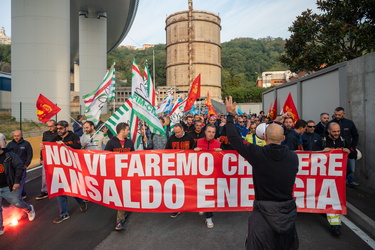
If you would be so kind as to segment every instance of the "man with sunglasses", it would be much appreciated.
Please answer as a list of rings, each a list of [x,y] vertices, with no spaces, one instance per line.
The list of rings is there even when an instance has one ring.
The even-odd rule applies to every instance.
[[[321,150],[319,145],[321,144],[321,138],[318,134],[314,132],[316,127],[315,124],[315,122],[311,120],[308,120],[307,123],[307,127],[306,131],[302,136],[303,145],[303,149],[306,151],[317,151]]]
[[[81,145],[79,136],[68,129],[69,123],[64,120],[60,120],[56,125],[57,131],[57,135],[50,141],[55,142],[60,145],[64,145],[71,148],[76,149],[81,149]],[[60,214],[58,218],[53,221],[54,224],[58,224],[70,218],[68,211],[68,199],[67,195],[57,196]],[[87,209],[87,202],[80,198],[74,197],[79,204],[81,212],[85,212]]]
[[[261,147],[254,144],[244,143],[243,139],[235,130],[233,119],[236,108],[236,103],[233,103],[231,96],[226,98],[227,122],[227,133],[229,141],[235,150],[249,162],[252,166],[252,176],[254,184],[255,198],[253,209],[248,222],[248,228],[247,249],[298,249],[298,238],[295,225],[297,214],[296,204],[292,194],[299,163],[297,154],[281,143],[284,139],[284,132],[282,127],[275,123],[269,124],[266,129],[264,137],[266,142],[265,146]]]

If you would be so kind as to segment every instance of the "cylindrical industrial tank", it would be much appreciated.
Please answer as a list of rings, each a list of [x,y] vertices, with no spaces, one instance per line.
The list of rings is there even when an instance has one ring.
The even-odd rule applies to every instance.
[[[221,53],[220,32],[221,28],[220,24],[221,20],[219,16],[205,11],[190,10],[179,12],[169,15],[166,20],[166,46],[167,62],[166,66],[167,80],[167,86],[173,87],[177,87],[179,92],[187,92],[196,76],[201,73],[201,96],[206,97],[208,90],[210,93],[210,97],[215,100],[222,101],[221,96]]]

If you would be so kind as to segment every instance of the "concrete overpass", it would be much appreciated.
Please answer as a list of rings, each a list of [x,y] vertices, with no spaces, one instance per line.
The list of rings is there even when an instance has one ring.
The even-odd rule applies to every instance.
[[[36,120],[35,109],[35,101],[40,93],[44,95],[59,106],[62,110],[57,118],[69,120],[70,108],[70,96],[71,84],[70,73],[74,73],[75,91],[79,91],[81,96],[94,90],[100,83],[106,71],[106,55],[123,41],[130,29],[136,13],[139,0],[12,0],[12,111],[13,117],[19,117],[18,103],[22,101],[25,108],[23,115],[24,119]],[[33,107],[34,113],[30,111]]]

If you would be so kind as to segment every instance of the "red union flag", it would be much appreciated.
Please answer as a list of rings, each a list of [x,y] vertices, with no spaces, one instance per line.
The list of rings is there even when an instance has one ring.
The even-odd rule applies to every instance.
[[[282,112],[284,113],[289,112],[289,113],[293,120],[295,122],[299,120],[300,120],[297,109],[294,103],[291,93],[289,93],[287,97],[283,107],[282,108]]]
[[[207,92],[207,95],[206,104],[205,104],[208,108],[208,114],[211,115],[217,116],[218,115],[214,108],[213,109],[212,103],[211,101],[209,92]]]
[[[200,73],[195,79],[193,82],[189,93],[188,96],[185,108],[184,107],[184,112],[185,112],[189,111],[192,107],[196,99],[200,98]]]
[[[36,113],[39,121],[40,121],[44,123],[48,122],[49,120],[61,110],[58,106],[53,103],[47,98],[41,94],[40,94],[37,100],[36,105]]]
[[[270,108],[267,115],[270,119],[270,120],[274,120],[276,119],[277,105],[277,97],[272,105],[272,103],[271,102]]]
[[[146,212],[170,212],[247,211],[252,210],[255,194],[252,167],[249,162],[235,151],[225,150],[221,152],[207,151],[196,152],[192,150],[154,150],[150,151],[144,150],[120,153],[105,151],[79,150],[49,142],[44,142],[43,157],[49,198],[61,195],[67,195],[88,200],[107,207],[129,211]],[[331,150],[330,152],[302,151],[296,151],[299,161],[299,170],[296,177],[293,193],[299,212],[346,214],[346,174],[347,154],[340,150]]]

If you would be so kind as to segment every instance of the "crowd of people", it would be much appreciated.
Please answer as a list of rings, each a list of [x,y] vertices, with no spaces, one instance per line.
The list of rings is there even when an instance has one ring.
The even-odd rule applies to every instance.
[[[295,213],[295,203],[291,203],[293,186],[298,167],[295,163],[296,155],[288,153],[296,150],[315,151],[328,151],[339,148],[348,154],[347,183],[348,187],[356,188],[360,185],[354,180],[355,160],[357,156],[358,132],[354,123],[345,117],[345,110],[341,107],[337,107],[330,121],[328,113],[322,113],[317,124],[312,120],[301,120],[295,121],[288,113],[279,116],[273,121],[266,116],[263,111],[258,114],[236,114],[233,108],[235,105],[227,99],[227,113],[218,115],[186,114],[179,123],[172,124],[168,115],[159,117],[167,136],[152,133],[146,124],[140,124],[139,130],[142,140],[141,150],[160,149],[192,149],[196,151],[205,150],[236,150],[254,166],[253,174],[256,200],[254,204],[254,215],[249,222],[249,237],[254,233],[255,225],[265,228],[265,222],[259,219],[264,209],[267,210],[269,205],[261,202],[265,200],[275,202],[287,208],[291,213]],[[53,120],[47,121],[48,130],[44,132],[42,138],[42,142],[53,142],[77,149],[104,150],[116,152],[127,152],[134,151],[134,146],[129,137],[129,124],[119,123],[116,127],[116,135],[112,135],[103,121],[97,125],[90,121],[83,122],[83,116],[79,115],[72,125],[73,131],[69,131],[69,122],[62,120],[58,122]],[[30,164],[32,157],[32,149],[30,143],[23,139],[22,132],[18,130],[13,132],[13,140],[7,145],[2,142],[0,153],[0,165],[14,169],[12,176],[8,176],[9,172],[0,169],[0,205],[3,198],[23,209],[28,213],[30,221],[35,218],[35,212],[32,206],[25,203],[26,191],[24,187],[26,178],[26,169]],[[282,178],[266,180],[259,166],[265,165],[269,162],[269,168],[280,176],[284,174],[274,169],[275,164],[283,164],[282,155],[287,155],[289,170],[284,172],[288,174]],[[58,196],[57,200],[60,213],[53,223],[58,224],[70,218],[67,208],[68,196]],[[340,235],[341,224],[339,215],[333,214],[326,214],[335,235]],[[115,229],[120,231],[124,229],[124,224],[128,213],[122,210],[118,210]],[[41,192],[35,199],[40,200],[48,197],[45,178],[45,173],[43,168]],[[259,138],[256,133],[257,126],[263,123],[268,125],[265,138]],[[268,147],[268,153],[258,159],[252,159],[248,156],[256,153],[263,147]],[[212,212],[205,212],[206,227],[210,228],[214,227]],[[82,213],[88,209],[88,202],[79,198],[75,198]],[[294,226],[290,226],[289,240],[295,237]],[[280,187],[277,183],[279,179],[287,180],[288,184]],[[1,216],[0,235],[4,232]],[[263,239],[271,238],[269,230]],[[176,218],[180,213],[172,213],[171,217]],[[267,192],[263,187],[271,187]],[[41,165],[44,167],[41,153]],[[250,246],[256,243],[249,241]],[[290,219],[293,225],[294,217]],[[8,157],[12,159],[9,163]]]

